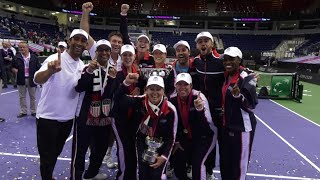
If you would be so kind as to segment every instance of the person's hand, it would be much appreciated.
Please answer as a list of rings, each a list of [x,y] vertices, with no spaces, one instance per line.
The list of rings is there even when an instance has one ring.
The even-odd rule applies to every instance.
[[[114,67],[110,67],[108,71],[108,75],[111,77],[115,78],[117,73],[117,71]]]
[[[232,91],[231,92],[233,96],[239,96],[240,92],[240,88],[238,87],[237,82],[233,87]]]
[[[83,13],[89,13],[93,10],[93,6],[92,2],[87,2],[82,5],[82,9]]]
[[[12,61],[12,59],[9,55],[6,57],[3,58],[8,61]]]
[[[12,72],[15,74],[19,73],[18,72],[18,69],[16,68],[12,68]]]
[[[204,106],[204,104],[203,99],[202,101],[200,94],[201,94],[200,90],[197,96],[197,99],[194,100],[194,105],[197,111],[198,110],[203,110]]]
[[[51,74],[53,74],[57,72],[61,71],[61,52],[58,48],[58,58],[59,59],[48,62],[48,69]]]
[[[124,14],[122,15],[127,14],[128,11],[130,7],[128,4],[122,4],[121,7],[121,14]]]
[[[139,75],[138,73],[128,73],[128,76],[127,74],[125,81],[124,79],[125,84],[130,85],[136,83],[138,81]]]
[[[134,96],[140,95],[140,88],[136,87],[135,88],[130,94]]]
[[[157,156],[156,158],[156,162],[153,164],[149,166],[152,167],[155,169],[161,166],[166,160],[166,159],[161,156]]]
[[[260,74],[255,72],[254,74],[253,72],[254,78],[256,78],[257,83],[260,79]]]
[[[183,151],[184,151],[184,148],[179,144],[181,143],[175,143],[174,147],[173,148],[172,154],[176,154],[174,153],[179,149]]]
[[[90,73],[94,73],[92,72],[100,67],[99,63],[98,63],[96,58],[92,59],[94,60],[91,60],[88,66],[87,71]]]

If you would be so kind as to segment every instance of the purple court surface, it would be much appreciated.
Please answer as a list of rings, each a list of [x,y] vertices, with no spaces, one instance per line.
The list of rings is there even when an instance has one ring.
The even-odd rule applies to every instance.
[[[310,122],[269,100],[260,100],[260,101],[255,111],[258,121],[247,178],[248,180],[259,179],[294,179],[298,180],[315,179],[320,179],[320,143],[319,139],[320,135],[320,126]],[[35,118],[30,115],[20,119],[16,118],[19,112],[18,91],[10,87],[3,90],[0,98],[0,117],[4,117],[6,121],[0,124],[0,179],[8,180],[17,179],[40,179],[39,164],[39,158],[37,150],[36,137]],[[67,141],[63,151],[55,167],[54,176],[58,179],[69,179],[72,135]],[[101,172],[108,174],[110,180],[115,178],[116,170],[109,170],[104,164],[101,168]],[[220,177],[218,164],[214,172]],[[115,147],[113,153],[115,160],[116,158]]]

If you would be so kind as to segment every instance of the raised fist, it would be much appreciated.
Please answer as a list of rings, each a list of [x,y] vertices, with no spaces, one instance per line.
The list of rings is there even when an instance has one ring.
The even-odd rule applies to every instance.
[[[128,76],[127,74],[125,81],[124,79],[125,84],[130,85],[136,83],[138,81],[139,75],[138,73],[128,73]]]
[[[82,7],[82,11],[85,13],[89,13],[93,10],[93,6],[92,2],[87,2],[83,4]]]
[[[122,4],[121,7],[121,14],[127,14],[127,13],[129,10],[130,6],[127,4]]]
[[[87,70],[91,73],[93,73],[94,70],[98,69],[100,65],[99,64],[96,59],[92,59],[94,60],[91,60],[89,66],[88,64],[88,69]]]

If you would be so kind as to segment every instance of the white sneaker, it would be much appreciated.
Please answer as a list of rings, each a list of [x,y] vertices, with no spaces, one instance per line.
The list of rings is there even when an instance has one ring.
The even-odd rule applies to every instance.
[[[217,180],[218,178],[213,172],[211,175],[207,173],[207,178],[205,179],[210,180]]]
[[[87,178],[83,178],[83,180],[103,180],[107,179],[108,176],[106,174],[100,173],[95,176],[96,177],[85,179]]]
[[[113,162],[112,156],[110,155],[105,155],[103,162],[103,164],[106,164],[109,169],[112,169],[117,167],[118,165],[118,163],[117,162]]]
[[[174,172],[174,168],[169,165],[171,164],[168,164],[168,166],[166,170],[166,175],[169,179],[170,178],[172,177]]]
[[[192,179],[192,166],[187,166],[187,177],[191,179]]]

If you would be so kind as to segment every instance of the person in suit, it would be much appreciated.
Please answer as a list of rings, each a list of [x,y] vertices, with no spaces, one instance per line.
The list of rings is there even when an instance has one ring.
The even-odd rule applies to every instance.
[[[2,75],[5,69],[4,66],[3,62],[3,58],[4,57],[0,56],[0,95],[2,91],[2,83],[3,75]],[[5,119],[0,117],[0,122],[4,122],[5,120]]]
[[[19,118],[23,117],[27,115],[26,95],[26,91],[28,91],[30,99],[30,107],[31,115],[35,117],[36,113],[36,96],[35,98],[36,90],[36,85],[33,81],[34,75],[36,71],[40,69],[41,65],[39,60],[37,56],[29,52],[28,44],[25,42],[20,42],[19,45],[19,52],[14,58],[12,62],[12,70],[17,77],[17,83],[19,95],[20,105],[20,112],[17,117]]]

